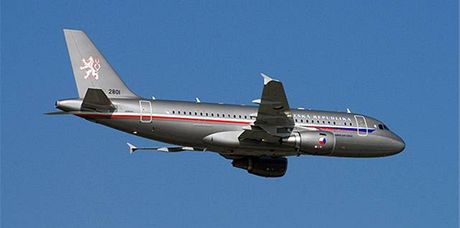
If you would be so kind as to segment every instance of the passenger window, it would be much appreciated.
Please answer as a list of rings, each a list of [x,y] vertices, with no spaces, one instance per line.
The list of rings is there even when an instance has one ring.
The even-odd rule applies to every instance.
[[[208,116],[208,113],[205,113],[206,116]]]
[[[303,119],[301,119],[302,124],[303,123]]]
[[[196,117],[197,113],[197,112],[194,113]]]
[[[172,111],[173,114],[175,114],[175,111]]]
[[[189,112],[189,115],[192,115],[192,112]]]
[[[236,115],[233,115],[234,118],[236,118]]]
[[[212,118],[214,115],[212,112],[211,114]]]
[[[336,125],[336,122],[333,122],[333,125]]]

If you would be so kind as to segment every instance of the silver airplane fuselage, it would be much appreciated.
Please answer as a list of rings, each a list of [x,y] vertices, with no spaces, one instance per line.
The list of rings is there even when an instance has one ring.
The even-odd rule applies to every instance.
[[[247,126],[253,124],[257,110],[257,106],[218,104],[180,101],[140,99],[111,99],[117,110],[111,113],[86,114],[82,113],[77,115],[91,121],[113,128],[142,137],[176,145],[205,148],[209,151],[214,151],[223,155],[244,156],[287,156],[304,154],[294,147],[281,143],[263,142],[251,144],[244,144],[214,145],[205,137],[220,132],[240,132]],[[346,157],[378,157],[392,155],[400,152],[404,149],[405,145],[402,139],[386,127],[383,122],[371,117],[355,113],[305,110],[292,110],[296,128],[306,128],[332,132],[334,143],[331,150],[324,153],[318,153],[312,152],[307,154],[316,155]],[[56,107],[65,111],[80,111],[82,99],[58,100]]]

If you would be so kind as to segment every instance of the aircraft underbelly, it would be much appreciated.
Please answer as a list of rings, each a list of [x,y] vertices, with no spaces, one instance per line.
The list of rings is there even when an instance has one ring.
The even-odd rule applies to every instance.
[[[149,123],[143,123],[138,119],[97,119],[96,122],[109,126],[122,131],[155,140],[161,141],[166,143],[175,144],[186,146],[203,147],[207,146],[203,143],[203,138],[215,132],[240,130],[244,126],[242,125],[211,123],[206,123],[186,121],[155,120]]]

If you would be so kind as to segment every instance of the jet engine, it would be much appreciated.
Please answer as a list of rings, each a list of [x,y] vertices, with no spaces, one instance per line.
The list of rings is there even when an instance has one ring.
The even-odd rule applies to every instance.
[[[235,167],[247,170],[249,173],[260,176],[267,177],[279,177],[283,176],[286,172],[287,168],[287,159],[283,157],[274,158],[268,157],[244,157],[246,158],[234,159],[232,165]]]
[[[334,151],[335,145],[335,136],[332,132],[324,131],[304,131],[302,132],[293,132],[290,137],[282,139],[282,144],[289,145],[295,147],[298,151],[309,154],[318,155],[325,155],[330,154]]]

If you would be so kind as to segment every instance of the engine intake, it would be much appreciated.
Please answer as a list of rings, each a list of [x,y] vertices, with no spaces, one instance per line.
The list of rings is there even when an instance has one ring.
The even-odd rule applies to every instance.
[[[232,165],[235,167],[247,170],[249,173],[260,176],[267,177],[279,177],[283,176],[286,172],[287,168],[287,159],[283,157],[279,158],[263,157],[244,157],[246,158],[234,159]]]

